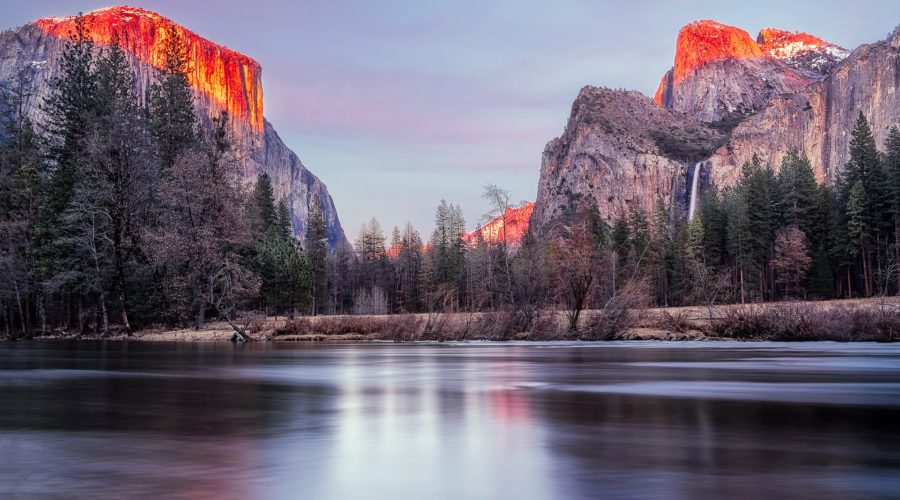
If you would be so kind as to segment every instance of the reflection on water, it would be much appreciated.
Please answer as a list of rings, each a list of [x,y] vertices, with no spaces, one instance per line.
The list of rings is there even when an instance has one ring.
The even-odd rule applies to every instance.
[[[77,343],[20,343],[0,345],[0,497],[295,498],[373,499],[670,497],[679,498],[863,498],[900,496],[900,345],[723,343],[498,344],[380,344],[352,345]]]

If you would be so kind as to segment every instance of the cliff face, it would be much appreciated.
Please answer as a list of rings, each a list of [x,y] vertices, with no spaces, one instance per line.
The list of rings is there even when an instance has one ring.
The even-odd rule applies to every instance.
[[[682,194],[687,184],[688,166],[707,155],[725,140],[721,134],[688,115],[657,106],[647,97],[637,92],[616,91],[593,87],[584,87],[573,104],[570,117],[562,135],[548,143],[543,154],[538,192],[531,224],[539,234],[551,230],[554,223],[565,223],[586,206],[594,205],[607,221],[623,215],[631,208],[650,212],[658,199],[663,199],[672,214],[684,214],[686,207]]]
[[[811,83],[822,80],[835,63],[847,55],[845,50],[807,34],[771,29],[763,29],[755,40],[744,30],[712,21],[699,21],[683,27],[677,38],[674,66],[662,79],[654,99],[657,104],[687,113],[696,118],[706,121],[714,121],[730,117],[748,115],[762,109],[773,96],[802,90]]]
[[[247,123],[257,132],[263,129],[263,97],[260,65],[254,60],[242,54],[211,42],[153,12],[131,7],[112,7],[91,12],[84,15],[85,26],[92,40],[99,45],[108,45],[117,34],[123,50],[148,67],[147,73],[164,65],[163,41],[174,32],[178,32],[185,45],[191,64],[189,81],[199,94],[228,111],[231,116]],[[68,38],[75,28],[75,17],[47,18],[37,20],[32,24],[48,34],[58,38]],[[141,75],[140,81],[145,84],[149,75]]]
[[[713,181],[718,185],[726,186],[734,183],[738,177],[740,166],[755,153],[775,167],[790,148],[796,148],[808,154],[818,179],[833,183],[837,174],[847,162],[850,134],[860,111],[869,119],[879,147],[883,147],[888,130],[900,122],[900,30],[896,30],[887,40],[857,48],[851,55],[833,67],[829,76],[822,81],[812,84],[799,93],[787,94],[775,97],[757,114],[745,120],[733,131],[730,141],[716,152],[711,159]]]
[[[185,43],[190,60],[189,80],[194,91],[196,111],[204,124],[211,118],[226,110],[231,118],[233,140],[244,162],[242,169],[244,182],[249,186],[260,172],[267,172],[271,176],[276,197],[286,199],[291,210],[294,233],[301,236],[305,232],[308,209],[314,194],[319,194],[328,226],[329,242],[333,246],[346,240],[331,198],[324,184],[304,167],[298,156],[286,146],[263,115],[263,95],[260,65],[253,59],[203,38],[156,13],[130,7],[113,7],[84,14],[85,26],[99,49],[111,42],[115,32],[123,49],[129,57],[135,76],[135,92],[139,99],[145,98],[150,87],[157,80],[158,68],[162,63],[161,46],[169,32],[178,31]],[[0,92],[7,94],[21,91],[25,93],[25,106],[31,116],[38,122],[42,121],[41,104],[49,92],[49,81],[58,74],[58,59],[74,27],[74,17],[41,19],[17,29],[0,33]],[[8,114],[7,99],[0,99],[0,114]]]

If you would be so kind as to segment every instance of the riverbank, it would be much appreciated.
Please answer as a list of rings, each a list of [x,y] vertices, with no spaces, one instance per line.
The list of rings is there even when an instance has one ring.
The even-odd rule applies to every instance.
[[[745,340],[826,340],[849,341],[900,341],[900,297],[814,302],[786,302],[744,305],[697,306],[608,311],[585,311],[580,319],[578,333],[568,329],[568,317],[564,311],[455,313],[298,317],[292,320],[282,316],[273,317],[247,316],[239,324],[255,341],[306,342],[426,341],[486,340],[491,341],[524,340],[665,340],[669,341],[734,339]],[[210,342],[232,340],[234,332],[226,322],[209,322],[204,329],[169,329],[158,327],[138,331],[129,336],[122,332],[101,335],[57,332],[35,338],[51,340],[59,339]]]

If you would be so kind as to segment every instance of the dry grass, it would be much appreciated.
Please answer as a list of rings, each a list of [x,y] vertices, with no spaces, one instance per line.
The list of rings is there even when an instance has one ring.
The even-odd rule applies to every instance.
[[[564,312],[555,310],[506,310],[493,312],[299,317],[293,319],[247,314],[239,323],[256,340],[301,341],[360,341],[383,340],[403,341],[518,340],[650,340],[723,339],[798,341],[805,340],[870,341],[900,341],[900,297],[883,299],[861,299],[820,302],[793,302],[747,305],[723,305],[712,308],[712,322],[706,307],[651,308],[629,307],[629,303],[615,302],[600,310],[585,311],[578,333],[570,333]],[[130,338],[119,332],[101,338],[116,340],[175,341],[230,341],[233,331],[225,322],[211,322],[202,330],[186,329],[170,330],[156,327],[137,332]],[[57,332],[40,338],[60,339],[93,338]]]
[[[763,307],[753,306],[729,309],[723,317],[716,320],[709,328],[708,335],[727,338],[742,339],[760,339],[786,341],[829,340],[838,341],[877,341],[888,342],[900,340],[900,310],[895,307],[879,308],[822,307],[816,304],[793,304]]]

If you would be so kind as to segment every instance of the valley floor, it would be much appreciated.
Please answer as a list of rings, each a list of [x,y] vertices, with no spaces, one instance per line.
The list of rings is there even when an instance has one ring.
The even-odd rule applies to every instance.
[[[363,315],[297,317],[292,320],[284,316],[250,316],[239,323],[254,340],[265,341],[351,342],[368,341],[553,340],[717,340],[721,339],[774,340],[900,341],[900,297],[886,297],[812,302],[804,301],[741,305],[729,305],[652,308],[630,311],[630,317],[611,333],[599,335],[589,331],[592,318],[602,317],[604,311],[584,311],[578,334],[569,332],[565,311],[544,312],[531,322],[530,331],[518,331],[516,325],[522,319],[503,312],[431,314]],[[234,332],[226,322],[210,322],[202,329],[147,329],[135,332],[130,336],[120,333],[104,336],[57,333],[40,337],[44,339],[86,339],[153,341],[230,341]]]

